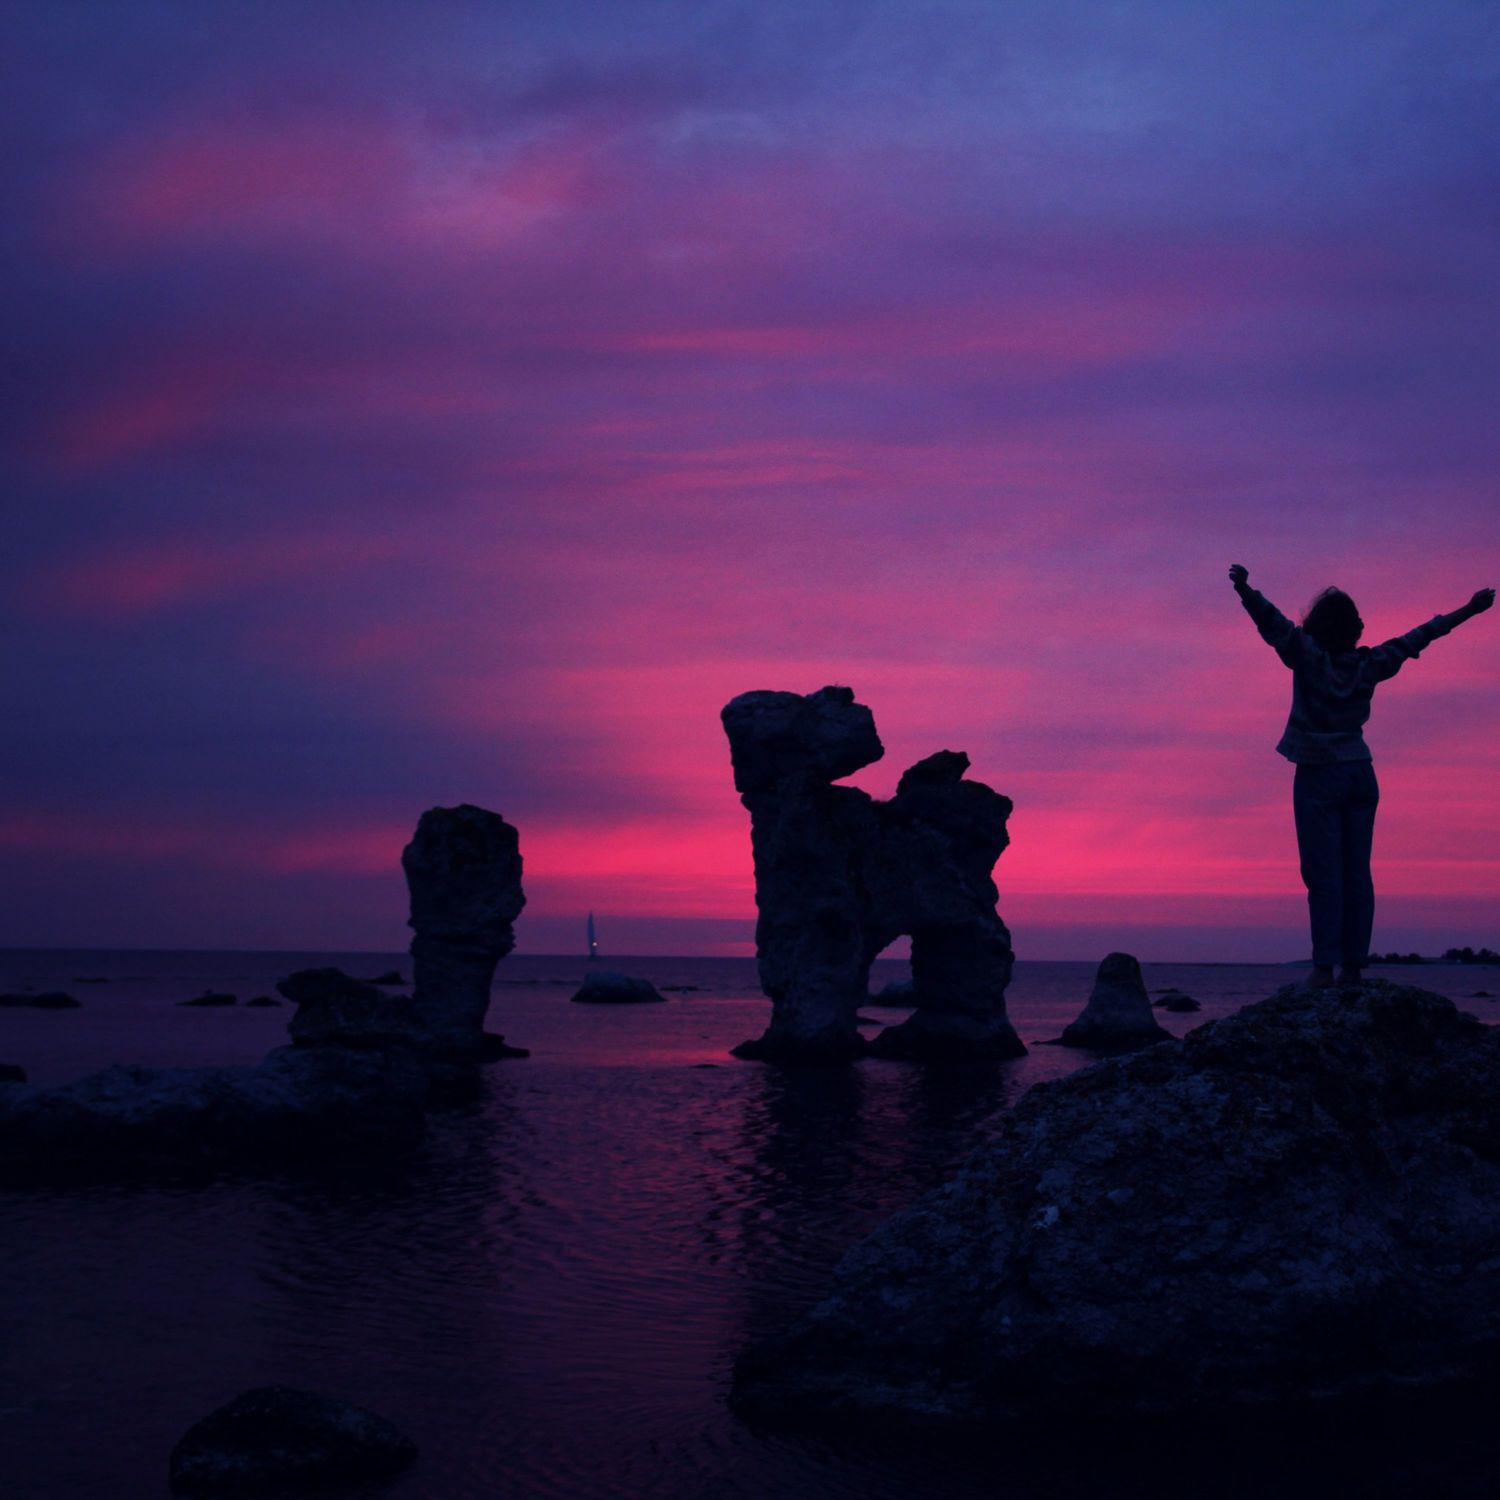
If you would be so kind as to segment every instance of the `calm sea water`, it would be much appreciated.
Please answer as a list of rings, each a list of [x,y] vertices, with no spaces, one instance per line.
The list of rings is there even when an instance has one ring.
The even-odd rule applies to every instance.
[[[439,1118],[417,1159],[357,1177],[0,1193],[0,1494],[20,1500],[163,1495],[170,1446],[196,1418],[248,1386],[282,1381],[362,1402],[390,1417],[421,1445],[419,1467],[377,1493],[401,1499],[646,1497],[925,1497],[1305,1493],[1488,1493],[1500,1447],[1491,1423],[1437,1413],[1391,1425],[1373,1447],[1366,1429],[1321,1420],[1301,1435],[1249,1433],[1196,1446],[1192,1430],[1100,1436],[1084,1421],[1066,1436],[1018,1431],[979,1447],[755,1433],[725,1409],[731,1363],[746,1344],[782,1328],[817,1297],[840,1253],[881,1219],[942,1179],[1029,1085],[1088,1063],[1085,1055],[1042,1045],[1017,1062],[935,1070],[872,1061],[832,1072],[785,1072],[728,1058],[727,1048],[762,1029],[769,1014],[749,960],[629,959],[609,964],[665,985],[695,986],[659,1006],[599,1008],[566,1003],[586,967],[578,958],[511,957],[500,968],[489,1024],[534,1055],[487,1069],[481,1102]],[[74,1012],[0,1011],[0,1061],[21,1062],[39,1084],[66,1080],[110,1063],[213,1064],[252,1062],[283,1040],[289,1010],[181,1010],[172,1003],[214,987],[249,998],[295,968],[331,961],[362,975],[409,964],[396,954],[0,953],[0,989],[67,987],[86,1007]],[[1283,966],[1148,966],[1148,987],[1179,986],[1204,1002],[1198,1015],[1158,1015],[1176,1033],[1264,996],[1296,974]],[[1028,1044],[1056,1036],[1088,995],[1091,965],[1022,962],[1009,995],[1012,1018]],[[1400,972],[1491,1019],[1500,970],[1429,967]],[[906,967],[878,964],[876,987]]]

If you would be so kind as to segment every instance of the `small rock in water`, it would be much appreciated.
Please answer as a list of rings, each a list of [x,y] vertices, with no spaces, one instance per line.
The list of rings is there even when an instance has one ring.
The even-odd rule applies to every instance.
[[[176,1003],[183,1007],[218,1007],[236,1005],[237,997],[232,994],[217,992],[205,991],[202,995]]]
[[[875,1006],[904,1007],[912,1007],[916,1004],[914,981],[910,979],[890,981],[878,992],[867,997],[865,1004]]]
[[[1169,989],[1157,992],[1162,997],[1154,1002],[1154,1007],[1177,1013],[1195,1012],[1201,1009],[1201,1003],[1193,997],[1177,989]]]
[[[385,1479],[407,1469],[418,1457],[415,1444],[384,1418],[356,1405],[283,1386],[270,1386],[249,1390],[193,1425],[173,1449],[169,1463],[172,1492],[192,1496],[273,1494],[322,1489]]]
[[[75,976],[73,980],[74,984],[102,984],[110,982],[108,976]]]
[[[611,971],[599,971],[587,975],[582,986],[570,997],[574,1003],[621,1004],[659,1002],[666,1000],[648,980]]]
[[[1480,990],[1473,993],[1472,998],[1494,998],[1490,991]]]
[[[664,993],[677,993],[694,992],[699,990],[700,986],[689,984],[681,984],[677,985],[665,985],[659,986],[660,991]]]
[[[1170,1035],[1155,1019],[1143,982],[1139,962],[1130,954],[1112,953],[1100,964],[1092,994],[1083,1012],[1063,1031],[1062,1045],[1112,1052],[1133,1050],[1169,1039]]]
[[[0,1063],[0,1083],[26,1083],[27,1075],[24,1069],[20,1065]]]
[[[373,977],[367,982],[372,984],[386,986],[402,986],[407,982],[400,972],[396,970],[388,970],[381,974]]]
[[[24,1008],[63,1009],[80,1008],[80,1004],[75,997],[61,991],[45,991],[47,992],[8,993],[0,994],[0,1008]]]
[[[282,1002],[271,996],[263,994],[253,997],[245,1002],[247,1007],[258,1008],[279,1007]]]

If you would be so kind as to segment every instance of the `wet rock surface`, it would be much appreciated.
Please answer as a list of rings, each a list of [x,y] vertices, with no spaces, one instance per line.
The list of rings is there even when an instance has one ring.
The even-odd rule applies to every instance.
[[[386,1479],[407,1469],[417,1459],[417,1446],[388,1421],[367,1409],[328,1397],[283,1386],[269,1386],[247,1391],[194,1425],[175,1446],[170,1457],[171,1492],[188,1496],[264,1496],[322,1491]]]
[[[1024,1416],[1076,1421],[1308,1400],[1493,1375],[1500,1352],[1500,1035],[1436,994],[1374,981],[1318,993],[1294,987],[1174,1041],[1035,1087],[959,1174],[848,1252],[825,1299],[786,1337],[754,1348],[739,1361],[733,1397],[740,1411],[768,1420],[990,1423]]]
[[[665,998],[649,980],[612,971],[596,971],[587,974],[583,983],[571,997],[572,1002],[591,1004],[627,1004],[665,1002]]]
[[[1062,1045],[1104,1052],[1117,1052],[1134,1050],[1168,1039],[1170,1035],[1154,1017],[1139,963],[1132,955],[1116,952],[1108,955],[1100,964],[1090,998],[1078,1018],[1065,1029],[1060,1039]]]
[[[874,958],[899,935],[911,936],[914,1016],[868,1045],[879,1056],[906,1058],[1017,1056],[1025,1050],[1005,1015],[1004,992],[1014,963],[1008,933],[995,910],[994,863],[1008,841],[1009,800],[965,776],[969,761],[961,752],[939,751],[906,770],[891,801],[877,802],[860,789],[830,784],[884,755],[871,712],[845,687],[826,687],[815,693],[750,692],[733,699],[722,712],[737,788],[750,815],[757,890],[757,955],[762,986],[773,1003],[771,1023],[763,1036],[733,1049],[741,1057],[798,1063],[843,1062],[867,1052],[856,1022]]]

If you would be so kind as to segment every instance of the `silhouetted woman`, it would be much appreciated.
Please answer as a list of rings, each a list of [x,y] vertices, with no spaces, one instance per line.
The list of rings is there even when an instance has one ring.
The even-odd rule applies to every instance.
[[[1368,957],[1375,903],[1369,862],[1379,787],[1361,729],[1369,716],[1374,689],[1434,640],[1494,604],[1494,589],[1478,590],[1467,604],[1373,648],[1357,646],[1364,627],[1353,599],[1341,590],[1330,587],[1317,596],[1298,628],[1248,582],[1247,569],[1233,564],[1228,576],[1260,633],[1293,672],[1292,708],[1277,751],[1296,764],[1293,799],[1302,877],[1307,888],[1313,948],[1313,986],[1334,984],[1333,965],[1342,963],[1341,981],[1357,982]]]

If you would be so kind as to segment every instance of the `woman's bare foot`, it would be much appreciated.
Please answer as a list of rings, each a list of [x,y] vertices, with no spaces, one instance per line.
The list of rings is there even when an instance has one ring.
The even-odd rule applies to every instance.
[[[1334,986],[1336,982],[1332,966],[1315,965],[1306,983],[1308,988],[1317,989],[1329,988]]]

